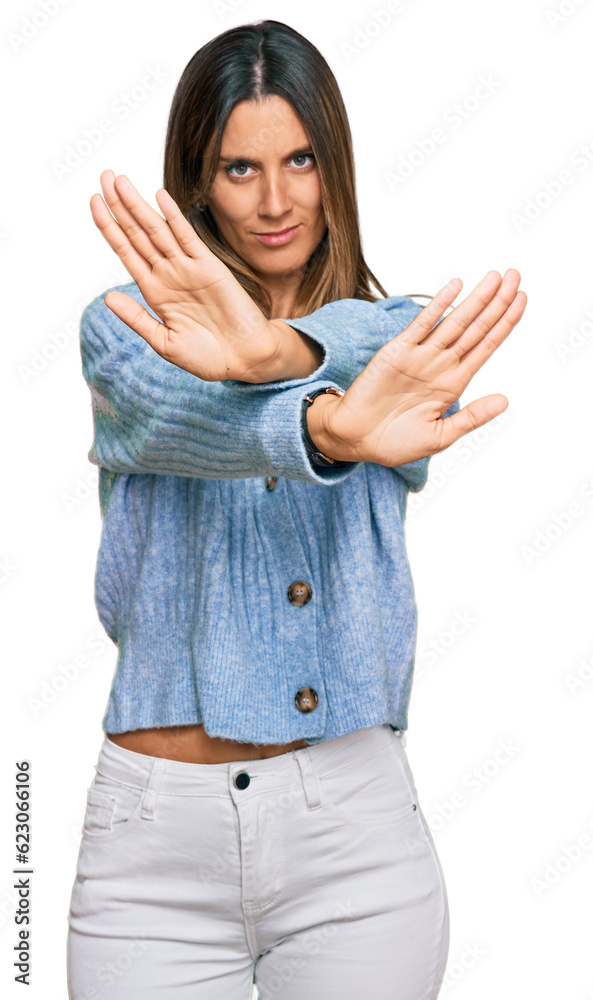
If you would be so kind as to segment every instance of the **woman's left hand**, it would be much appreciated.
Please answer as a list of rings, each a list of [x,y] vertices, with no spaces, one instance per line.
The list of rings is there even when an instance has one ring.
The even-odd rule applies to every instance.
[[[447,448],[462,436],[487,423],[506,409],[509,401],[500,393],[490,394],[473,401],[445,419],[441,416],[461,394],[472,378],[510,334],[524,313],[528,297],[518,287],[522,276],[512,267],[503,277],[496,271],[488,272],[472,293],[447,316],[434,326],[460,292],[460,279],[455,279],[442,289],[405,329],[381,348],[342,396],[323,394],[317,397],[307,411],[308,428],[315,446],[322,454],[337,460],[375,463],[393,467],[433,455]]]

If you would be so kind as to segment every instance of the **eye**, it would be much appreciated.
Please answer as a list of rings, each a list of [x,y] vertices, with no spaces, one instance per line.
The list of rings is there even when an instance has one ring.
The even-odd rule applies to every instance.
[[[314,161],[315,158],[314,158],[313,154],[297,154],[291,159],[296,160],[302,160],[300,161],[307,159],[313,161]],[[307,166],[310,164],[304,164],[301,166]]]
[[[250,175],[246,171],[252,169],[249,164],[244,161],[237,160],[224,168],[228,175],[234,177],[246,177]],[[301,161],[297,166],[298,170],[303,170],[309,167],[315,159],[314,154],[297,154],[290,159],[293,161]],[[312,161],[310,162],[302,162],[303,161]]]
[[[237,161],[229,165],[225,168],[226,172],[232,176],[238,176],[242,177],[247,176],[245,173],[235,174],[230,173],[236,169],[240,169],[239,170],[243,168],[250,169],[249,165],[241,161]]]

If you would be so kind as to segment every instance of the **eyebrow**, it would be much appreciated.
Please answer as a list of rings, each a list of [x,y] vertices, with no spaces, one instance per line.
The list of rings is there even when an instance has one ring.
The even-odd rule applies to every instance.
[[[261,166],[261,162],[257,160],[242,156],[219,156],[219,162],[233,163],[238,162],[245,163],[256,166]],[[310,145],[292,151],[283,158],[288,159],[298,155],[310,154],[313,155],[313,151]]]

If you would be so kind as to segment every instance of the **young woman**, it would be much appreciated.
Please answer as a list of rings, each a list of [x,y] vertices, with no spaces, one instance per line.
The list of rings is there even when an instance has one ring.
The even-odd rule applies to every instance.
[[[89,458],[99,466],[103,527],[95,581],[98,616],[118,648],[118,662],[103,723],[104,739],[87,803],[68,920],[69,998],[248,1000],[256,983],[261,1000],[372,996],[374,1000],[429,1000],[438,994],[448,956],[449,914],[443,875],[404,749],[416,636],[416,607],[404,540],[406,496],[426,483],[428,458],[506,409],[506,397],[494,393],[460,409],[458,395],[521,318],[526,301],[517,271],[492,272],[444,319],[462,284],[455,278],[422,310],[407,296],[389,297],[363,260],[357,215],[350,130],[336,81],[317,48],[284,23],[265,21],[228,30],[201,48],[187,65],[174,96],[166,139],[164,182],[156,197],[164,219],[145,202],[128,179],[105,170],[91,204],[93,219],[134,280],[92,301],[81,320],[82,368],[93,398],[94,439]]]

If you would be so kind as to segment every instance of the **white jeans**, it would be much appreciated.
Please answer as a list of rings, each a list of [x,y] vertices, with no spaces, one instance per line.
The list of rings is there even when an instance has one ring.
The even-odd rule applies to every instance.
[[[193,764],[145,755],[119,747],[105,736],[88,799],[68,918],[68,989],[72,1000],[251,1000],[255,984],[262,1000],[435,1000],[443,980],[449,947],[449,908],[442,870],[418,797],[401,735],[384,724],[269,758],[216,764]]]

